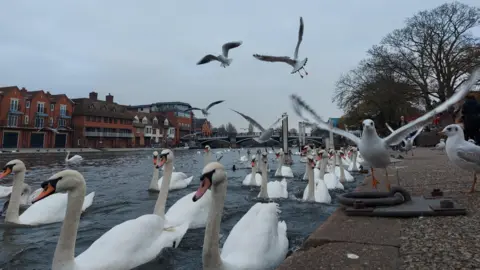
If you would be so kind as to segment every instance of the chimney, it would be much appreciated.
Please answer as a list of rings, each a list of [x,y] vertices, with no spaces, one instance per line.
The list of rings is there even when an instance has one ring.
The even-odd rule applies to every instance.
[[[89,93],[89,99],[95,101],[97,101],[98,95],[98,93],[93,91]]]
[[[113,103],[114,96],[109,93],[106,97],[106,102],[109,103]]]

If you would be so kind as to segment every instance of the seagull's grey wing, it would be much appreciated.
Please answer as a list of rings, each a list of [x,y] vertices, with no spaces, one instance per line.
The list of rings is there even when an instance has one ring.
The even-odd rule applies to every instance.
[[[395,132],[394,131],[387,122],[386,124],[385,122],[385,124],[391,133]],[[406,143],[405,139],[401,140],[406,144]],[[394,146],[394,144],[390,145],[393,146]]]
[[[184,110],[184,112],[188,112],[194,110],[200,110],[201,112],[202,109],[194,107],[192,107],[186,110]]]
[[[419,128],[414,135],[410,137],[410,140],[413,142],[418,135],[423,131],[424,127],[423,126]]]
[[[468,80],[463,83],[460,87],[458,91],[456,92],[449,98],[434,109],[428,112],[422,116],[401,127],[384,139],[384,142],[389,145],[397,144],[410,133],[419,128],[426,125],[430,120],[433,117],[437,114],[447,110],[447,109],[463,99],[469,92],[472,87],[480,80],[480,68],[476,68],[471,74]]]
[[[360,143],[360,138],[353,134],[337,128],[329,126],[329,124],[322,120],[322,118],[316,114],[314,110],[309,107],[299,96],[292,94],[290,97],[292,100],[294,111],[303,119],[309,122],[311,121],[302,115],[302,110],[309,112],[313,116],[314,120],[317,125],[317,127],[323,130],[331,131],[352,141],[357,145]]]
[[[231,109],[233,111],[239,114],[240,115],[255,127],[259,129],[262,132],[266,131],[265,130],[260,124],[250,117],[246,115],[235,110]]]
[[[459,158],[466,162],[472,163],[478,166],[480,166],[480,147],[475,145],[470,144],[469,143],[468,148],[466,144],[463,145],[458,147],[456,151],[457,154]]]
[[[303,19],[304,18],[300,17],[300,24],[298,36],[298,39],[296,47],[294,54],[294,59],[297,59],[298,57],[299,48],[303,38],[304,26]]]
[[[234,41],[236,42],[231,42],[225,43],[222,47],[222,53],[225,58],[229,57],[228,56],[228,51],[231,49],[238,47],[242,44],[242,41]]]
[[[211,102],[213,103],[209,104],[205,110],[207,111],[212,107],[215,105],[219,104],[225,101],[226,100],[218,100],[220,101]]]
[[[217,56],[210,54],[209,54],[205,56],[198,62],[197,61],[197,65],[205,64],[210,62],[214,60],[219,61],[217,57]]]
[[[255,54],[252,56],[259,60],[263,61],[272,62],[282,62],[286,63],[290,65],[295,65],[295,61],[289,57],[287,56],[277,57],[279,56],[271,56]]]
[[[287,116],[282,116],[284,117],[281,117],[274,122],[273,124],[268,127],[268,129],[271,129],[275,127],[279,122],[283,121],[286,117]]]

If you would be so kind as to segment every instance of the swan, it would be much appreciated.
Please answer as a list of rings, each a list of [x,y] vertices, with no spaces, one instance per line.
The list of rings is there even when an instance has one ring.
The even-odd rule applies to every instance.
[[[11,194],[12,190],[12,186],[0,186],[0,198],[4,198],[9,196]]]
[[[239,162],[244,162],[248,161],[248,157],[244,155],[242,156],[241,156],[239,160],[241,161]]]
[[[262,175],[258,173],[257,172],[257,164],[256,164],[258,159],[257,159],[256,155],[252,155],[251,164],[252,169],[251,173],[247,174],[244,179],[242,183],[243,186],[261,186],[262,182]]]
[[[355,180],[353,176],[347,171],[345,169],[343,165],[344,164],[335,166],[335,173],[338,178],[339,176],[339,181],[343,183],[344,182],[354,182]],[[337,164],[341,164],[342,158],[344,154],[341,150],[336,152],[336,156]]]
[[[169,190],[183,189],[187,187],[191,182],[193,180],[193,176],[188,177],[185,173],[181,172],[173,172],[174,168],[172,164],[172,169],[171,178],[169,182]],[[154,181],[153,177],[158,177],[158,170],[161,166],[157,163],[155,167],[154,168],[154,172],[152,177],[152,181],[149,188],[150,191],[159,191],[159,187],[161,187],[164,179],[165,174],[161,178],[157,180],[157,185],[152,184],[153,180]],[[156,160],[154,156],[154,164],[158,158]]]
[[[309,154],[307,163],[309,166],[307,171],[308,177],[308,183],[304,191],[303,196],[303,201],[309,201],[323,203],[331,203],[331,197],[325,184],[324,180],[320,178],[314,179],[314,173],[313,168],[315,164],[314,163],[313,157]]]
[[[284,152],[282,148],[280,148],[280,149],[276,154],[276,158],[279,159],[278,167],[275,173],[275,176],[291,177],[295,177],[293,175],[293,173],[290,167],[284,165],[285,161],[285,156]]]
[[[260,165],[262,172],[262,180],[260,192],[258,195],[259,198],[288,198],[287,183],[286,179],[284,178],[280,181],[274,181],[268,182],[268,175],[267,170],[268,158],[266,152],[262,152],[261,164]]]
[[[26,170],[24,163],[20,160],[16,159],[8,162],[5,166],[3,172],[0,176],[0,179],[14,172],[13,189],[9,203],[6,211],[5,220],[6,223],[20,224],[25,225],[35,225],[55,223],[63,221],[66,217],[66,215],[68,198],[66,194],[57,194],[39,202],[32,201],[32,205],[19,216],[19,210],[21,202],[21,198]],[[95,192],[91,192],[82,200],[81,211],[84,211],[92,205],[95,194]],[[42,188],[46,188],[43,184]]]
[[[196,192],[189,193],[178,200],[170,207],[165,215],[165,222],[169,225],[182,226],[182,224],[187,224],[189,229],[202,228],[206,226],[209,208],[211,204],[212,197],[210,191],[207,191],[201,199],[194,203],[191,198]],[[161,160],[159,166],[165,167],[166,175],[171,176],[173,164],[175,158],[173,152],[169,149],[164,149],[159,156]],[[158,215],[163,215],[163,212],[157,212],[161,210],[156,208],[155,213],[161,213]],[[168,188],[167,193],[168,195]]]
[[[154,150],[153,155],[153,174],[149,187],[148,191],[158,191],[158,187],[159,171],[157,167],[158,156],[158,152]]]
[[[358,152],[357,148],[355,147],[354,146],[351,150],[352,156],[351,162],[348,168],[348,171],[357,172],[359,171],[359,168],[358,168],[360,165],[357,160]]]
[[[19,210],[24,210],[29,207],[32,203],[32,202],[43,190],[43,188],[39,188],[32,192],[31,187],[27,184],[24,183],[22,188],[22,192],[20,198],[20,206]],[[5,214],[7,209],[10,202],[11,195],[9,195],[3,205],[2,211],[0,213]]]
[[[176,237],[175,228],[165,229],[164,217],[154,214],[147,214],[131,220],[126,221],[115,226],[101,236],[82,253],[76,257],[74,257],[78,226],[86,187],[84,177],[76,170],[65,170],[55,174],[42,184],[44,190],[36,199],[37,203],[47,199],[57,192],[66,192],[68,197],[67,213],[63,223],[52,261],[52,270],[104,270],[109,269],[124,270],[131,269],[154,259],[164,247],[175,245]],[[159,193],[155,208],[164,208],[167,194]]]
[[[209,145],[206,145],[204,149],[205,154],[204,155],[204,166],[210,162],[211,162],[212,157],[211,156],[211,149]]]
[[[214,270],[212,269],[230,270],[249,269],[249,270],[272,269],[276,268],[285,258],[288,251],[288,240],[286,235],[287,227],[286,222],[278,220],[278,216],[279,208],[277,203],[257,203],[251,207],[249,211],[240,219],[232,229],[225,241],[221,253],[219,246],[219,237],[220,228],[227,188],[227,176],[224,166],[217,162],[212,162],[203,168],[200,186],[193,197],[193,201],[197,201],[205,194],[206,190],[211,189],[213,199],[211,203],[204,239],[202,257],[203,269]]]
[[[67,151],[67,155],[65,159],[66,162],[69,163],[74,163],[82,161],[84,159],[79,155],[75,155],[70,158],[69,159],[70,151]]]

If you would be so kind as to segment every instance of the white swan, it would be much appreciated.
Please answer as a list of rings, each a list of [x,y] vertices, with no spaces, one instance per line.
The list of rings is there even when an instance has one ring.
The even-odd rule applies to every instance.
[[[175,228],[168,230],[173,230],[174,232],[169,234],[164,228],[164,218],[156,214],[146,214],[135,219],[126,221],[113,227],[99,238],[86,250],[78,256],[74,257],[78,226],[86,188],[84,178],[79,172],[72,170],[64,170],[54,175],[41,185],[46,189],[39,195],[37,204],[46,199],[55,192],[67,192],[68,196],[67,214],[63,224],[53,258],[51,270],[104,270],[108,269],[125,270],[133,268],[153,260],[165,246],[173,246],[175,242]],[[165,205],[166,197],[159,194],[155,207]]]
[[[284,178],[280,181],[274,181],[268,182],[268,177],[267,168],[268,158],[266,152],[262,152],[262,157],[260,162],[260,166],[262,171],[262,180],[260,192],[258,195],[259,198],[288,198],[287,183],[286,179]]]
[[[48,224],[63,221],[66,216],[67,206],[67,194],[56,194],[40,202],[34,203],[19,216],[19,210],[21,203],[21,198],[26,170],[24,163],[20,160],[16,159],[8,162],[5,166],[3,172],[0,176],[0,179],[14,172],[13,189],[8,206],[6,211],[5,220],[6,223],[20,224],[25,225],[32,225]],[[92,205],[95,194],[95,192],[92,192],[85,197],[81,210],[83,211]],[[45,189],[47,187],[43,186],[41,187]]]
[[[257,163],[258,157],[257,159],[256,155],[253,155],[251,161],[251,165],[252,169],[251,173],[247,174],[242,182],[242,185],[245,186],[261,186],[262,181],[262,177],[261,174],[257,173],[258,166],[257,165],[258,161]]]
[[[211,204],[212,196],[209,190],[201,199],[196,202],[192,202],[192,197],[196,192],[189,193],[178,200],[170,207],[165,215],[167,225],[180,226],[183,224],[187,224],[189,229],[200,228],[205,228],[207,220],[209,208]],[[168,177],[172,173],[172,169],[174,160],[174,153],[169,149],[164,149],[160,155],[160,163],[159,165],[164,167]],[[164,211],[159,213],[160,209],[155,208],[156,213],[162,216]],[[168,188],[167,193],[168,195]]]
[[[172,164],[172,168],[171,179],[169,182],[169,190],[183,189],[187,187],[191,182],[193,180],[193,176],[188,177],[185,173],[181,172],[173,172],[174,168]],[[158,170],[161,166],[157,164],[154,168],[154,171],[149,189],[151,191],[158,191],[160,186],[162,186],[162,182],[164,181],[164,176],[157,180],[157,186],[156,186],[151,182],[155,181],[153,177],[158,177]],[[154,156],[154,162],[156,162],[157,158],[156,160]],[[158,156],[158,151],[157,154]]]
[[[348,182],[354,182],[355,180],[353,176],[347,171],[345,169],[342,163],[343,152],[340,150],[341,151],[337,151],[336,154],[337,166],[335,166],[335,173],[338,178],[339,176],[339,180],[341,183]]]
[[[0,198],[4,198],[9,196],[11,194],[12,190],[12,186],[0,186]]]
[[[39,188],[32,192],[31,188],[28,184],[24,183],[22,188],[22,192],[20,198],[19,213],[21,211],[20,210],[24,210],[30,206],[35,198],[43,191],[43,188]],[[11,194],[6,197],[8,199],[4,202],[3,206],[2,211],[0,211],[3,215],[5,214],[7,209],[10,202]]]
[[[359,168],[358,168],[360,165],[358,161],[357,162],[358,151],[356,147],[352,147],[352,149],[350,150],[352,154],[351,162],[348,168],[348,171],[357,172],[359,171]]]
[[[159,152],[155,151],[153,153],[153,173],[152,177],[148,190],[151,191],[158,191],[159,189],[158,181],[159,179],[159,170],[157,166],[158,157],[158,153]]]
[[[194,201],[200,199],[207,190],[211,187],[213,200],[209,214],[207,226],[205,232],[202,257],[203,265],[203,269],[213,269],[232,270],[247,269],[251,270],[270,269],[274,269],[284,260],[288,250],[288,240],[286,234],[287,227],[285,221],[278,221],[278,204],[274,203],[256,203],[236,224],[232,229],[224,243],[221,253],[219,246],[219,237],[220,227],[227,187],[227,176],[224,166],[217,162],[212,162],[203,169],[201,179],[201,184],[193,198]]]
[[[278,167],[275,173],[275,176],[292,177],[294,177],[293,173],[290,167],[284,165],[285,161],[285,156],[284,152],[282,148],[280,148],[280,149],[276,154],[276,158],[279,160]]]
[[[76,163],[81,161],[84,159],[79,155],[75,155],[70,158],[69,159],[70,151],[67,151],[67,156],[65,157],[65,161],[68,163]]]
[[[322,203],[331,203],[331,197],[325,184],[324,180],[320,178],[314,179],[314,173],[313,168],[315,164],[312,156],[311,155],[307,157],[309,166],[307,171],[308,177],[308,183],[304,191],[303,196],[303,200],[308,201],[312,201]]]

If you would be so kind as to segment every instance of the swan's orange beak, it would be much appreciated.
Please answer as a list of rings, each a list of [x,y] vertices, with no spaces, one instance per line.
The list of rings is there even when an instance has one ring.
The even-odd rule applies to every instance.
[[[1,179],[7,176],[12,173],[12,169],[10,167],[6,167],[0,175],[0,179]]]
[[[166,160],[166,157],[165,156],[161,156],[160,158],[160,162],[159,162],[158,166],[161,167],[165,164]]]
[[[322,156],[318,155],[316,158],[317,162],[318,161],[322,159]]]
[[[276,158],[279,158],[280,154],[278,153],[276,153]]]
[[[255,161],[252,161],[251,164],[252,167],[255,167]]]
[[[316,166],[315,165],[315,163],[313,159],[309,159],[309,162],[312,167]]]
[[[208,177],[204,175],[202,175],[200,181],[200,186],[197,190],[192,199],[195,202],[201,198],[210,187],[212,184],[211,179]]]
[[[49,182],[44,188],[44,189],[33,201],[32,199],[32,203],[34,203],[40,200],[45,198],[54,193],[55,193],[55,187],[53,187]]]
[[[153,165],[156,165],[157,163],[158,156],[157,158],[157,156],[153,156]]]

